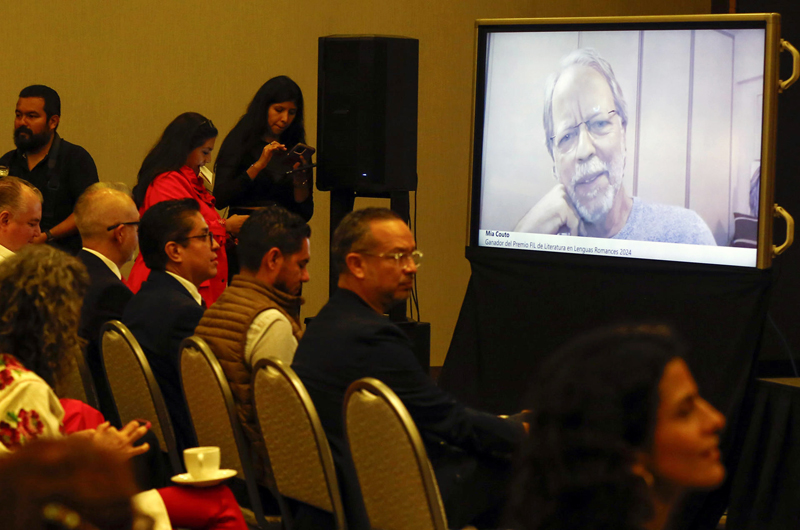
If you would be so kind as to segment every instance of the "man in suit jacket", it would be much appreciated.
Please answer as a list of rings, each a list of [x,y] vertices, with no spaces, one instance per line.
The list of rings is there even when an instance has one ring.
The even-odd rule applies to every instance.
[[[148,209],[142,217],[139,231],[140,251],[151,273],[125,309],[122,320],[138,341],[150,363],[167,405],[180,448],[193,447],[196,442],[190,417],[183,394],[180,375],[179,346],[183,339],[192,335],[204,312],[203,302],[198,290],[199,285],[217,274],[217,251],[220,245],[214,240],[194,198],[159,202]]]
[[[122,281],[120,268],[132,258],[138,246],[139,213],[125,184],[97,183],[87,188],[77,201],[74,212],[76,221],[83,245],[77,256],[87,268],[91,282],[83,303],[79,332],[80,336],[87,340],[86,359],[95,383],[101,410],[106,418],[119,426],[119,420],[101,361],[100,332],[103,325],[110,320],[119,320],[127,303],[133,294]]]
[[[493,525],[501,507],[509,472],[509,457],[524,436],[523,424],[467,408],[436,386],[423,370],[414,356],[410,339],[383,315],[395,304],[405,302],[411,293],[421,254],[407,225],[392,211],[380,207],[350,212],[335,231],[331,247],[334,263],[339,272],[338,289],[310,324],[299,344],[292,366],[305,385],[316,407],[329,440],[340,477],[349,528],[368,528],[357,480],[347,446],[342,419],[343,396],[349,384],[362,377],[375,377],[389,386],[404,403],[422,435],[435,470],[450,525],[459,528],[470,522]]]

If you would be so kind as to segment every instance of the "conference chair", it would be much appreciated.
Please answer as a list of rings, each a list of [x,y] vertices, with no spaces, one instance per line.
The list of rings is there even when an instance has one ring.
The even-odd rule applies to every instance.
[[[266,445],[278,491],[282,495],[310,505],[332,514],[337,530],[344,530],[346,525],[341,496],[331,451],[317,412],[306,389],[294,371],[279,360],[262,359],[255,366],[252,379],[254,402],[258,423]]]
[[[366,510],[372,527],[384,530],[445,530],[447,526],[446,517],[436,480],[421,437],[409,413],[399,398],[388,386],[374,378],[363,378],[351,384],[345,395],[344,418],[347,438],[360,485]]]
[[[143,419],[151,423],[151,429],[162,448],[167,451],[173,474],[183,473],[183,467],[170,417],[160,389],[144,353],[134,336],[124,324],[116,320],[111,320],[101,327],[101,358],[118,414],[123,425],[135,420]]]
[[[218,361],[206,342],[198,336],[192,336],[183,340],[180,346],[180,368],[185,398],[200,446],[218,446],[221,451],[221,468],[236,470],[238,478],[245,482],[252,515],[243,507],[243,512],[249,523],[253,521],[262,530],[282,525],[289,529],[290,516],[278,492],[271,492],[279,503],[283,519],[276,517],[265,517],[252,464],[250,443],[243,430],[237,415],[234,399],[227,380]]]
[[[100,408],[93,380],[82,350],[78,348],[67,359],[68,366],[64,373],[61,389],[61,397],[79,400],[96,409]]]

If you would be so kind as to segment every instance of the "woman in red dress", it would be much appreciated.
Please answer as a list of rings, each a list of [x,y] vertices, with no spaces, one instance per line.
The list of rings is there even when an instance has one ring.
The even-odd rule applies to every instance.
[[[208,307],[214,302],[227,286],[228,272],[226,245],[229,239],[228,234],[236,234],[247,216],[235,215],[226,220],[219,215],[215,208],[215,199],[207,190],[199,173],[201,167],[209,162],[218,132],[211,121],[198,113],[188,112],[178,116],[167,127],[159,140],[146,157],[139,171],[137,183],[132,192],[141,216],[151,205],[165,200],[193,198],[200,204],[200,211],[219,245],[219,264],[217,276],[200,285],[199,291]],[[149,270],[144,263],[143,258],[138,255],[126,284],[136,293],[149,274]]]

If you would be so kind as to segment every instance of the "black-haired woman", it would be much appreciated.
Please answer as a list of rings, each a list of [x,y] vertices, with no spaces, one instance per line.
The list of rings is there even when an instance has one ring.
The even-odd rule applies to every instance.
[[[599,331],[575,340],[558,351],[539,373],[530,402],[530,435],[522,451],[522,463],[512,491],[513,500],[510,505],[511,526],[519,530],[585,530],[589,529],[658,530],[663,528],[675,503],[686,490],[695,488],[706,489],[718,486],[724,479],[725,469],[720,460],[719,433],[725,423],[723,415],[700,396],[695,382],[682,356],[683,347],[666,326],[629,326]]]
[[[214,194],[219,208],[230,206],[230,213],[245,214],[253,209],[273,204],[278,204],[308,221],[313,214],[312,178],[310,170],[296,172],[288,176],[276,174],[265,168],[274,157],[279,157],[299,143],[305,143],[303,95],[298,85],[287,76],[277,76],[263,84],[248,106],[247,110],[224,140],[216,160]]]
[[[227,287],[228,271],[226,248],[228,233],[236,234],[247,216],[232,216],[226,220],[222,219],[215,209],[215,199],[207,190],[199,174],[200,168],[209,162],[218,132],[211,121],[198,113],[188,112],[180,115],[169,124],[158,141],[145,158],[139,171],[137,184],[133,190],[134,199],[141,215],[153,204],[166,200],[192,198],[198,201],[201,213],[220,247],[218,251],[218,271],[216,276],[200,285],[199,291],[207,306],[211,305]],[[127,281],[128,286],[136,293],[149,274],[148,270],[140,253],[136,260]]]

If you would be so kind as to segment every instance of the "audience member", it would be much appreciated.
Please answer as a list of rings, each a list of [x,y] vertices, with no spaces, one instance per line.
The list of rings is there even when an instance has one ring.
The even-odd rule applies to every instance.
[[[237,234],[247,216],[232,216],[226,220],[221,218],[215,208],[215,199],[206,189],[203,178],[199,176],[200,168],[209,162],[218,132],[211,121],[193,111],[178,115],[167,127],[159,140],[145,158],[139,171],[133,195],[142,216],[148,208],[162,201],[191,198],[199,203],[201,213],[218,246],[218,274],[203,281],[199,290],[207,305],[211,305],[224,290],[228,282],[227,250],[228,233]],[[137,292],[150,273],[143,258],[139,255],[126,282],[133,292]]]
[[[167,404],[180,448],[193,447],[196,443],[192,425],[183,394],[180,375],[179,346],[183,339],[192,335],[204,312],[204,302],[199,292],[199,286],[217,274],[219,245],[203,216],[198,202],[192,198],[158,202],[144,212],[139,228],[140,255],[151,272],[148,278],[127,305],[121,319],[138,341],[147,357]]]
[[[0,458],[0,505],[4,506],[3,527],[9,530],[44,530],[54,528],[69,528],[107,530],[132,530],[136,515],[130,500],[137,491],[131,470],[125,461],[110,451],[100,450],[85,438],[73,436],[63,440],[43,440],[20,447],[13,455]]]
[[[63,423],[64,410],[48,381],[58,384],[69,364],[64,360],[81,345],[77,333],[81,300],[90,283],[85,268],[77,259],[50,247],[37,245],[26,248],[0,265],[0,296],[8,302],[0,308],[0,353],[0,367],[0,472],[19,470],[12,459],[19,454],[34,477],[17,476],[12,483],[17,500],[12,504],[1,503],[6,511],[20,509],[37,520],[40,513],[49,521],[60,522],[59,516],[88,506],[100,510],[104,507],[112,511],[101,513],[91,509],[85,516],[105,521],[107,517],[124,522],[128,517],[126,513],[113,513],[125,503],[106,505],[106,500],[119,499],[132,494],[131,473],[118,473],[120,463],[107,462],[108,474],[98,478],[98,485],[109,497],[82,496],[90,491],[71,481],[86,475],[75,476],[75,468],[81,466],[73,459],[63,463],[61,446],[49,445],[41,439],[62,437],[65,431]],[[173,487],[137,495],[137,507],[151,509],[155,506],[165,517],[167,529],[170,522],[176,526],[209,530],[246,530],[246,524],[232,494],[224,485],[200,492],[190,488]],[[120,430],[103,423],[95,428],[69,435],[90,443],[92,447],[69,441],[66,454],[92,460],[91,451],[106,451],[122,462],[149,450],[148,444],[133,446],[147,431],[148,427],[133,421]],[[0,498],[6,498],[10,493],[3,486],[8,481],[0,479]],[[42,465],[51,466],[50,473],[43,473]],[[42,507],[46,512],[38,512],[36,507]],[[24,506],[34,509],[32,515]],[[48,506],[53,499],[58,504]]]
[[[305,143],[304,104],[301,88],[287,76],[278,76],[269,80],[261,86],[248,106],[247,110],[224,140],[215,164],[216,175],[214,193],[220,207],[230,206],[232,213],[248,213],[252,209],[274,204],[278,204],[307,221],[313,216],[312,175],[310,170],[298,172],[288,176],[274,174],[267,167],[274,157],[284,158],[284,153],[299,143]]]
[[[305,385],[318,411],[340,474],[349,527],[368,528],[356,475],[349,455],[342,423],[342,408],[345,391],[352,382],[362,377],[374,377],[386,383],[405,404],[423,437],[436,474],[449,522],[456,528],[470,523],[492,525],[504,498],[510,455],[524,436],[523,424],[467,408],[436,386],[423,370],[414,355],[410,338],[383,315],[395,304],[405,302],[411,293],[421,254],[407,225],[392,211],[380,208],[370,208],[349,213],[334,232],[332,254],[339,273],[338,289],[310,324],[296,351],[293,367]]]
[[[133,294],[123,282],[120,269],[126,263],[131,260],[138,246],[138,234],[139,214],[127,188],[122,184],[96,183],[89,187],[79,198],[75,206],[75,219],[84,246],[77,256],[86,267],[90,278],[90,284],[82,307],[79,335],[87,341],[86,360],[93,377],[103,415],[118,426],[119,422],[103,367],[100,348],[100,332],[103,325],[110,320],[120,320],[125,307]]]
[[[194,333],[207,341],[218,359],[232,388],[238,414],[244,429],[255,449],[253,459],[260,482],[265,483],[270,480],[268,458],[253,407],[251,385],[252,367],[263,357],[277,358],[290,366],[302,332],[299,315],[303,299],[299,296],[302,284],[309,280],[308,270],[310,229],[303,219],[279,206],[270,206],[251,215],[240,231],[238,248],[241,271],[222,295],[205,313]]]
[[[56,91],[44,85],[31,85],[20,91],[15,113],[14,130],[14,142],[17,148],[0,157],[0,165],[9,167],[10,174],[31,182],[43,195],[43,207],[41,223],[42,233],[35,238],[34,242],[39,243],[47,242],[74,254],[82,247],[73,215],[74,206],[78,198],[89,185],[98,182],[97,170],[91,155],[83,148],[62,139],[57,133],[61,112],[61,101]]]
[[[718,432],[724,427],[724,417],[699,395],[697,386],[682,356],[684,348],[667,327],[639,325],[600,330],[572,341],[553,354],[544,364],[533,383],[530,404],[530,435],[524,445],[513,486],[509,513],[513,528],[520,530],[583,530],[591,528],[612,528],[622,530],[659,530],[664,527],[672,507],[683,492],[690,488],[714,488],[722,482],[726,472],[720,460]]]
[[[89,284],[89,279],[84,266],[77,259],[51,247],[42,245],[30,245],[0,264],[0,297],[4,302],[0,307],[0,419],[0,456],[40,437],[56,437],[62,435],[64,411],[53,389],[61,387],[64,373],[70,365],[66,360],[80,349],[81,340],[77,334],[81,303]],[[147,443],[133,448],[132,443],[142,437],[147,430],[134,421],[119,431],[105,424],[87,433],[99,443],[129,456],[145,453],[148,448]]]
[[[40,234],[40,224],[42,213],[42,195],[40,191],[27,181],[11,176],[0,178],[0,262],[13,255],[24,246],[34,241]]]

